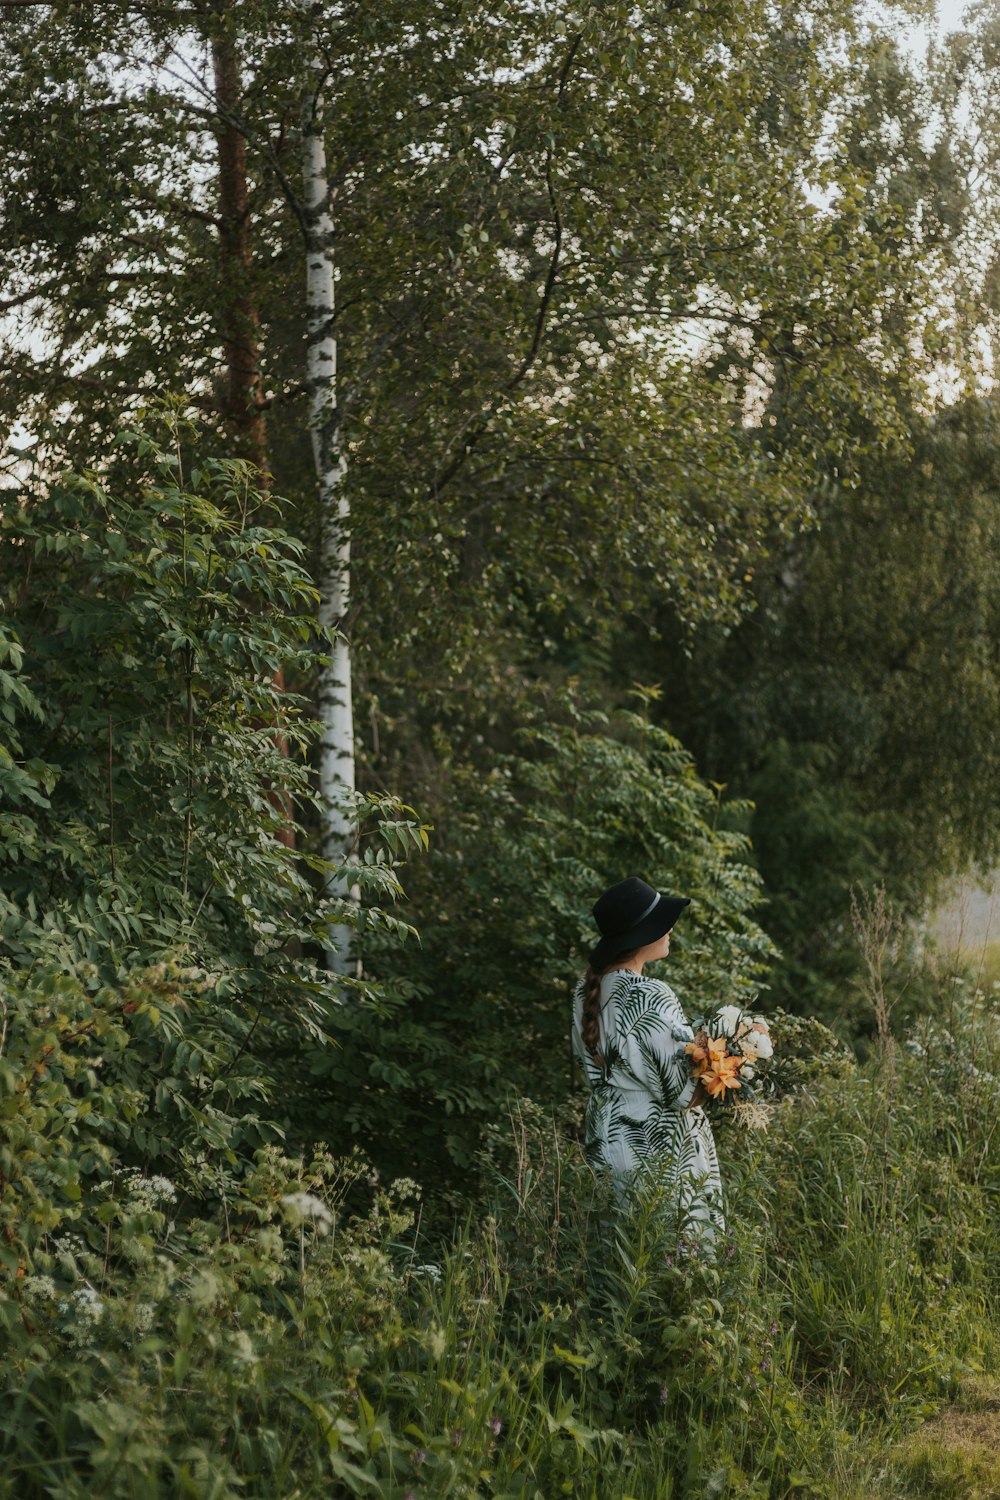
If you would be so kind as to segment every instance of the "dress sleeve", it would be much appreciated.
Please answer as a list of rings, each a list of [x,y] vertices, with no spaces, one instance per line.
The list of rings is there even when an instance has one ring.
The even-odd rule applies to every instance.
[[[646,1085],[657,1102],[664,1108],[680,1110],[686,1109],[694,1093],[695,1083],[685,1045],[695,1037],[672,989],[661,981],[650,979],[644,982],[644,999],[648,1023],[642,1027],[642,1036],[637,1038],[646,1073]]]

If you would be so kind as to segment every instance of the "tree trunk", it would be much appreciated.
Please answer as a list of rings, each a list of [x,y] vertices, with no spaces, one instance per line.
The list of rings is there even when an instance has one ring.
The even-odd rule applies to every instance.
[[[267,491],[270,482],[266,446],[266,426],[260,370],[259,315],[252,283],[252,256],[246,163],[246,139],[236,125],[242,93],[239,58],[234,37],[228,32],[212,39],[212,54],[218,123],[217,130],[220,217],[221,285],[228,297],[221,313],[225,366],[225,385],[221,397],[223,415],[234,436],[238,452],[261,471],[261,487]]]
[[[337,346],[334,330],[334,268],[332,202],[327,173],[323,126],[323,63],[317,56],[310,65],[312,78],[303,118],[304,174],[304,218],[306,230],[307,364],[308,418],[318,482],[320,507],[319,620],[321,627],[338,629],[318,685],[318,710],[323,728],[319,756],[320,790],[328,801],[323,814],[322,853],[331,863],[341,865],[353,846],[356,831],[343,792],[354,793],[355,773],[350,644],[339,631],[349,605],[350,522],[337,400]],[[351,952],[352,928],[344,923],[330,927],[326,953],[328,966],[339,974],[358,971]],[[359,892],[343,876],[331,883],[332,893],[357,901]]]
[[[218,161],[220,264],[219,284],[226,298],[221,313],[225,374],[219,402],[237,454],[253,463],[259,472],[258,487],[265,495],[270,489],[266,421],[260,365],[260,320],[252,275],[253,268],[245,137],[237,122],[242,101],[242,83],[239,55],[233,30],[228,29],[212,38],[211,46],[217,119],[216,133]],[[278,836],[287,847],[294,847],[294,806],[289,793],[271,790],[268,798],[285,823]],[[287,736],[278,728],[273,739],[281,755],[288,755]],[[272,678],[279,697],[285,690],[283,669],[278,667]]]

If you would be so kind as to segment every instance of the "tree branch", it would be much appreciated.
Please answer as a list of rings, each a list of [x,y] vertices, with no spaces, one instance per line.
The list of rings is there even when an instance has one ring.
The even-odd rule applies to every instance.
[[[551,135],[546,148],[545,173],[546,189],[552,215],[554,242],[538,311],[535,319],[531,344],[517,369],[500,392],[486,402],[475,419],[470,419],[465,425],[465,432],[469,434],[461,450],[447,466],[431,478],[430,490],[435,497],[464,465],[487,430],[490,419],[503,402],[526,377],[536,361],[540,349],[560,263],[563,237],[562,217],[555,191],[552,172],[553,149]],[[572,41],[559,74],[556,106],[562,108],[567,81],[583,35],[579,32]],[[462,429],[449,447],[462,435]]]

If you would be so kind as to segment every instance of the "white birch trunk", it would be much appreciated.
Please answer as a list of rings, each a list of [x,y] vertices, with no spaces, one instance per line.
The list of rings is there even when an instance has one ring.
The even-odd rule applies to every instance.
[[[340,626],[348,610],[350,579],[349,505],[344,482],[346,465],[341,445],[337,399],[337,345],[333,330],[334,302],[333,226],[323,133],[322,64],[318,58],[311,63],[315,85],[307,99],[303,127],[304,163],[304,216],[307,233],[307,360],[308,420],[318,481],[320,508],[319,623],[323,626]],[[355,790],[355,770],[350,647],[344,636],[339,636],[321,672],[318,688],[318,709],[322,727],[319,761],[320,790],[332,803],[323,811],[322,854],[329,861],[339,864],[352,847],[356,831],[347,810],[338,805],[338,793]],[[329,929],[326,952],[328,968],[340,973],[358,972],[351,951],[352,928],[336,924]],[[330,884],[332,893],[357,901],[359,893],[342,878]]]

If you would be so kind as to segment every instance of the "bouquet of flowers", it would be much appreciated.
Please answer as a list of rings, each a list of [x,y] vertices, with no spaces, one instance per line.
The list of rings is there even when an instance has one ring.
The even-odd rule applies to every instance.
[[[755,1101],[766,1086],[768,1061],[773,1057],[773,1047],[766,1018],[746,1013],[740,1006],[729,1004],[701,1021],[694,1040],[686,1045],[685,1050],[691,1059],[694,1077],[702,1084],[710,1099],[722,1103],[738,1099],[741,1103]]]

